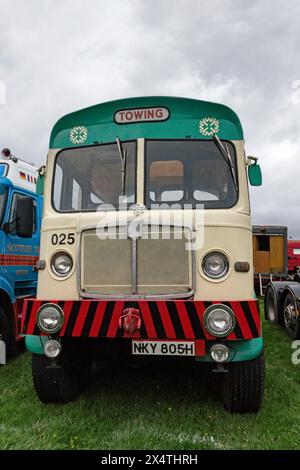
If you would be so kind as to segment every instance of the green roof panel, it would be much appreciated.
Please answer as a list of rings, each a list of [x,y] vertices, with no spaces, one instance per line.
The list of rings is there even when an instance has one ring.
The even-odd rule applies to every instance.
[[[117,136],[122,140],[141,138],[176,138],[209,139],[215,132],[221,139],[232,140],[243,140],[243,131],[238,116],[229,108],[221,104],[185,98],[167,97],[146,97],[130,98],[112,101],[90,107],[65,115],[55,125],[52,131],[50,141],[50,148],[63,148],[75,146],[91,145],[95,143],[113,142]],[[164,108],[164,120],[128,123],[116,123],[115,114],[121,110],[139,110],[148,108]],[[133,116],[129,112],[128,116]]]

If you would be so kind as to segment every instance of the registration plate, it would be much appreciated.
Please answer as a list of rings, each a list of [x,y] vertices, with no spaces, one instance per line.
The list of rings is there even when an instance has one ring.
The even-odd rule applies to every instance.
[[[201,340],[191,341],[159,341],[137,340],[132,340],[132,355],[145,355],[168,356],[201,356],[205,355],[205,342]]]

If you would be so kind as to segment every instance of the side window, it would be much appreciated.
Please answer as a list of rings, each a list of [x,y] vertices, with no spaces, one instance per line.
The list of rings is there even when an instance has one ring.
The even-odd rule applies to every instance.
[[[270,237],[268,236],[258,236],[257,239],[257,247],[258,251],[270,251]]]
[[[24,198],[28,196],[26,196],[18,193],[14,193],[12,200],[12,203],[10,212],[9,223],[13,222],[16,218],[16,200]],[[36,216],[37,206],[36,201],[34,198],[34,202],[33,221],[33,233],[35,233],[36,229]],[[11,234],[16,235],[17,231],[15,226],[13,226],[10,232]]]

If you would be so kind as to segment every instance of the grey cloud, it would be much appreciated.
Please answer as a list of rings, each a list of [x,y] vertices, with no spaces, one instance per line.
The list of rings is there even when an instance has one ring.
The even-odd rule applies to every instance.
[[[102,0],[65,0],[54,2],[50,0],[12,0],[6,3],[2,0],[0,22],[0,79],[7,83],[7,105],[0,105],[0,146],[10,146],[20,157],[40,163],[45,159],[51,127],[60,116],[68,112],[100,102],[121,97],[144,95],[180,95],[221,102],[232,107],[240,116],[245,132],[247,153],[259,156],[264,173],[264,187],[251,190],[253,219],[255,223],[275,223],[289,225],[294,236],[300,237],[300,220],[292,214],[297,214],[300,194],[299,183],[300,105],[292,101],[294,80],[300,80],[299,50],[300,28],[300,4],[298,0],[268,0],[249,2],[245,0],[210,1],[186,0],[116,0],[109,2]]]

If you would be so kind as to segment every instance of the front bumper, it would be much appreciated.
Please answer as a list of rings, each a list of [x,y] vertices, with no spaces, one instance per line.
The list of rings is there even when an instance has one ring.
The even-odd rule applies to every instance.
[[[60,306],[64,313],[64,323],[60,332],[55,336],[66,337],[99,338],[118,338],[127,337],[149,339],[177,339],[185,340],[189,339],[216,340],[204,327],[204,315],[207,308],[213,304],[225,304],[233,310],[236,318],[236,324],[234,329],[224,340],[228,341],[249,340],[261,337],[261,325],[258,301],[253,299],[241,301],[224,302],[220,301],[206,302],[189,300],[167,301],[114,301],[92,300],[66,301],[46,300],[40,301],[33,299],[26,299],[24,303],[22,317],[22,333],[26,335],[42,335],[36,323],[37,312],[42,305],[48,303],[54,303]],[[131,308],[138,309],[141,320],[140,328],[132,333],[127,333],[120,325],[120,318],[125,310]]]

